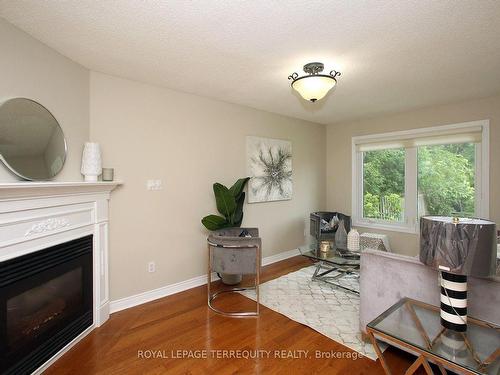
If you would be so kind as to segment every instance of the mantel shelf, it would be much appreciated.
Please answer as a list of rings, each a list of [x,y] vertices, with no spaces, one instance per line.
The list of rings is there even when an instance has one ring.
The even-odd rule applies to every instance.
[[[60,182],[56,181],[44,182],[20,181],[19,182],[5,183],[0,183],[0,200],[4,199],[47,196],[62,195],[87,194],[100,193],[109,193],[118,186],[124,184],[120,181],[113,181],[109,182],[105,181],[91,182],[78,181]]]

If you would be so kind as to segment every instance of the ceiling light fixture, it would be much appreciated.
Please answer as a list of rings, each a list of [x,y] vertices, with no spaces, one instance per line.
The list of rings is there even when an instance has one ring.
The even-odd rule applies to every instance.
[[[303,68],[304,72],[309,74],[301,77],[295,72],[288,76],[288,80],[292,80],[291,86],[305,99],[314,102],[323,98],[337,83],[336,77],[340,76],[342,74],[334,70],[330,71],[329,75],[324,74],[320,74],[324,69],[324,64],[319,62],[306,63]]]

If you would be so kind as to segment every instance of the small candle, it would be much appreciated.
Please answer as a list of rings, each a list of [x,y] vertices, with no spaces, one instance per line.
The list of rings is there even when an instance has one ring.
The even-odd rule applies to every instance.
[[[113,181],[114,175],[114,169],[112,168],[102,168],[102,180],[105,181]]]
[[[321,241],[320,244],[320,252],[323,253],[328,253],[328,252],[330,249],[330,243],[327,241]]]

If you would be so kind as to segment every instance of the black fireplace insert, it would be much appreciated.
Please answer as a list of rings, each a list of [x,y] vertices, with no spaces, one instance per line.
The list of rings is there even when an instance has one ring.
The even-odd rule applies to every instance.
[[[90,235],[6,261],[0,263],[0,374],[30,374],[44,363],[91,325],[93,321],[93,271],[92,258],[93,236]]]

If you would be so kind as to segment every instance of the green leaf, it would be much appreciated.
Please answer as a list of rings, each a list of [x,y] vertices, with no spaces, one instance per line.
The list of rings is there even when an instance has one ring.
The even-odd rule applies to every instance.
[[[240,227],[243,219],[243,207],[245,199],[245,194],[243,191],[237,201],[237,204],[232,223],[231,224],[236,227]]]
[[[230,221],[230,219],[233,215],[236,208],[236,202],[235,198],[231,193],[228,188],[223,185],[219,183],[215,183],[213,186],[214,194],[215,194],[217,210],[226,217],[226,220]]]
[[[245,186],[250,178],[251,177],[247,177],[239,179],[238,179],[229,190],[230,190],[231,193],[235,198],[237,200],[239,199],[245,187]]]
[[[202,223],[208,230],[213,231],[219,229],[221,229],[228,226],[228,223],[225,218],[221,217],[217,215],[208,215],[201,220]]]

